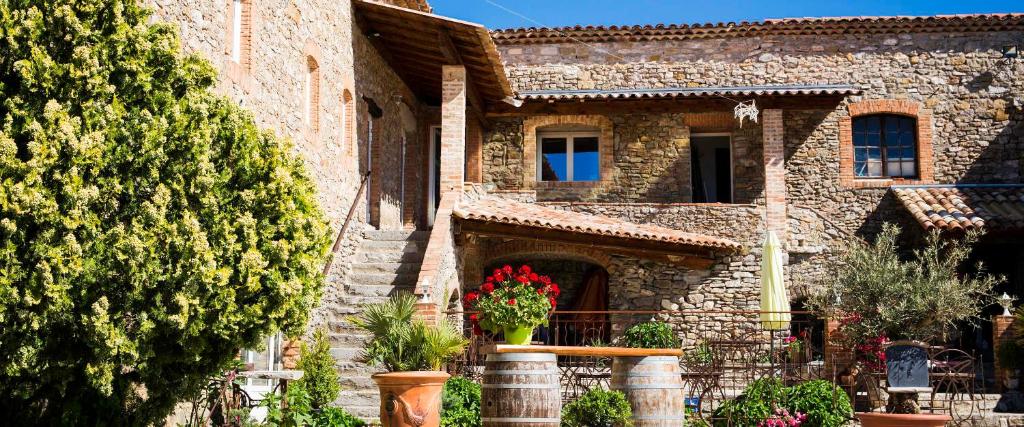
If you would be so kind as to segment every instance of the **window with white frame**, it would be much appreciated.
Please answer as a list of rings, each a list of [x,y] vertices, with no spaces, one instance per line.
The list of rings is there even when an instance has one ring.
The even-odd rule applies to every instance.
[[[600,132],[596,131],[546,131],[538,133],[537,144],[537,181],[553,182],[566,181],[600,181],[600,157],[599,146]]]
[[[243,360],[247,365],[251,365],[251,369],[257,371],[273,371],[283,369],[282,351],[283,337],[280,333],[269,335],[262,343],[262,348],[247,349],[243,350]],[[270,380],[250,378],[246,380],[245,386],[251,391],[259,392],[264,391],[269,391],[274,385]]]

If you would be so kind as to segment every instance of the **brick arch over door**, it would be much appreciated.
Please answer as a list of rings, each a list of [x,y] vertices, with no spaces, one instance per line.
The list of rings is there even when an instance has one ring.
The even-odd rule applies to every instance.
[[[847,188],[887,187],[894,184],[929,184],[934,182],[933,141],[932,115],[930,111],[921,107],[920,103],[910,100],[878,99],[850,103],[848,107],[849,115],[840,118],[839,125],[840,159],[840,185]],[[918,179],[873,178],[865,179],[855,177],[852,122],[855,117],[875,114],[894,114],[915,118],[917,126],[917,147]]]
[[[587,262],[609,270],[612,263],[612,258],[607,252],[595,248],[555,243],[530,241],[511,241],[493,246],[481,257],[483,262],[480,263],[479,268],[500,260],[536,256],[569,259]]]

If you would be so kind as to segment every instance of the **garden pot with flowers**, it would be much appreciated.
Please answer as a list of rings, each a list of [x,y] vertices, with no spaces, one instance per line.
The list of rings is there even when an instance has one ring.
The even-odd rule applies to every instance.
[[[469,316],[476,334],[480,335],[485,330],[497,334],[503,332],[506,344],[517,345],[530,345],[535,327],[547,324],[549,316],[556,306],[556,300],[560,292],[558,285],[547,276],[537,274],[527,264],[514,269],[508,264],[494,271],[476,291],[468,292],[464,298],[466,310],[475,312]]]
[[[820,294],[812,298],[812,305],[823,315],[840,319],[838,328],[829,338],[839,345],[856,351],[861,372],[885,370],[889,397],[885,413],[857,413],[863,426],[941,426],[951,418],[945,415],[921,415],[916,395],[928,387],[928,356],[924,344],[944,338],[949,330],[959,324],[975,321],[982,309],[992,301],[991,289],[1003,279],[985,273],[979,264],[976,268],[977,274],[959,274],[961,265],[966,261],[979,235],[972,232],[961,238],[944,238],[937,233],[929,234],[925,248],[914,250],[911,257],[905,257],[897,244],[899,230],[895,225],[886,224],[874,243],[858,242],[848,248],[829,274]]]

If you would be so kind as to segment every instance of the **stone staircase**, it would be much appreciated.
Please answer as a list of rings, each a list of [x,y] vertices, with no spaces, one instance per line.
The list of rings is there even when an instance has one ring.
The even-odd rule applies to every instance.
[[[379,413],[379,399],[376,386],[369,376],[377,370],[356,361],[368,336],[349,322],[348,317],[361,311],[360,307],[386,300],[389,296],[401,291],[413,293],[429,235],[429,231],[387,230],[368,230],[363,232],[363,238],[351,260],[347,260],[350,270],[344,285],[344,291],[330,325],[330,335],[333,355],[339,366],[342,390],[337,403],[357,417],[375,420]]]

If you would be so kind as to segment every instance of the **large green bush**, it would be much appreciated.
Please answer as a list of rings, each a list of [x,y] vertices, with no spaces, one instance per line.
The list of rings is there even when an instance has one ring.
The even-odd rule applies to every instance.
[[[754,427],[780,410],[784,410],[791,414],[801,413],[808,416],[803,425],[819,427],[837,427],[847,424],[852,413],[852,408],[847,394],[827,380],[815,380],[801,383],[791,387],[785,387],[780,380],[773,378],[765,378],[752,382],[739,397],[725,402],[715,410],[712,418],[714,427]]]
[[[619,391],[607,391],[599,388],[595,388],[588,391],[574,401],[565,405],[562,410],[561,427],[627,427],[632,425],[632,410],[623,393]]]
[[[253,118],[234,103],[209,91],[217,78],[209,62],[180,53],[178,37],[170,24],[150,24],[150,15],[134,0],[0,1],[0,391],[0,407],[7,417],[43,424],[97,425],[111,420],[133,426],[159,420],[237,352],[277,329],[298,333],[318,300],[323,283],[320,272],[329,242],[328,228],[314,196],[314,187],[289,144],[256,127]]]
[[[624,346],[632,348],[655,348],[659,349],[674,348],[679,348],[681,344],[679,339],[673,331],[670,325],[664,322],[656,321],[640,323],[632,326],[626,330],[623,336]]]
[[[296,367],[304,372],[303,376],[298,382],[310,395],[312,407],[317,408],[325,407],[336,399],[340,390],[339,376],[335,366],[335,360],[330,351],[330,345],[325,328],[317,328],[313,334],[311,343],[302,343],[300,358]]]
[[[791,413],[799,412],[807,415],[806,425],[822,427],[837,427],[847,424],[853,411],[848,395],[840,388],[828,380],[812,380],[789,387],[786,391],[786,406]]]
[[[442,397],[441,427],[479,427],[481,423],[480,405],[481,401],[481,385],[463,377],[452,377],[445,382]]]
[[[713,415],[713,423],[715,427],[753,427],[773,414],[776,407],[784,407],[785,388],[780,380],[772,378],[765,378],[753,382],[746,388],[742,394],[735,399],[726,401],[716,409]]]

